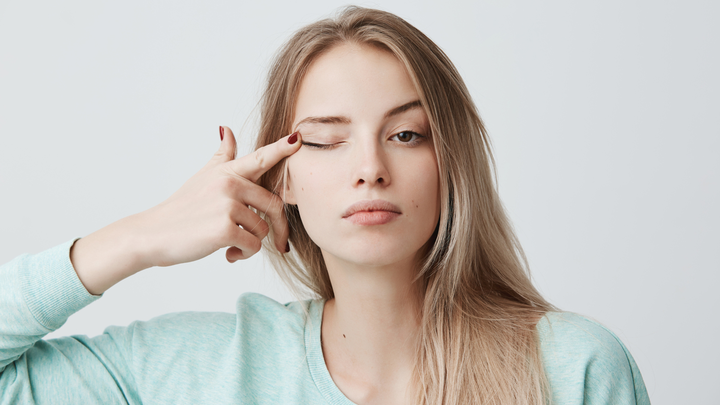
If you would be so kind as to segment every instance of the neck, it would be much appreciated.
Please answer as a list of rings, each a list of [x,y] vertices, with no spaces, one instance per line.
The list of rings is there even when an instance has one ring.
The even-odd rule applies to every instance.
[[[371,387],[407,384],[411,379],[417,345],[416,339],[420,325],[420,313],[423,290],[422,282],[412,283],[417,271],[414,258],[387,266],[360,266],[343,262],[326,254],[325,260],[336,297],[326,302],[323,314],[322,331],[323,350],[329,370],[334,380],[344,379],[366,382],[369,392]]]

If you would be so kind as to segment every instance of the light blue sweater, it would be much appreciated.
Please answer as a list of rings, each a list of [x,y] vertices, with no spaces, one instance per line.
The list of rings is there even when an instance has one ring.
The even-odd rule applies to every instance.
[[[309,300],[282,304],[260,294],[246,292],[237,299],[236,314],[214,312],[186,312],[163,315],[146,322],[135,321],[126,327],[108,326],[100,337],[74,336],[42,341],[43,336],[59,328],[72,314],[101,297],[89,294],[78,278],[69,258],[69,251],[75,239],[34,255],[23,254],[0,268],[0,404],[348,404],[352,404],[335,385],[326,367],[320,343],[320,327],[324,300]],[[640,372],[631,355],[616,336],[598,323],[570,313],[550,313],[538,323],[543,361],[551,387],[553,404],[650,404]],[[303,306],[310,312],[306,322]]]

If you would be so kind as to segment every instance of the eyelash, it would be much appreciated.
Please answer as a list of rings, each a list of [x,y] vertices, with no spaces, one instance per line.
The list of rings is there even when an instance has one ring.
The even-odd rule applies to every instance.
[[[306,146],[318,149],[329,149],[333,148],[336,144],[319,144],[302,141],[301,144],[304,146]]]
[[[405,130],[399,132],[391,137],[391,139],[396,137],[400,134],[405,133],[409,133],[413,135],[417,139],[412,139],[407,142],[397,141],[400,143],[405,144],[410,146],[414,146],[421,142],[421,138],[425,137],[413,131]],[[331,149],[337,145],[335,144],[321,144],[313,143],[302,141],[302,145],[311,147],[312,148],[324,150]]]

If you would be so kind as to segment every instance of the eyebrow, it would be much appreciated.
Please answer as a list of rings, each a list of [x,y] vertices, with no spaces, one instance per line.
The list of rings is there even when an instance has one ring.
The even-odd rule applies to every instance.
[[[311,116],[303,119],[296,126],[296,128],[303,124],[309,123],[312,124],[350,124],[351,122],[350,118],[343,116],[323,116],[319,117],[315,116]],[[409,110],[422,107],[422,104],[420,100],[415,100],[389,110],[385,113],[384,118],[386,119],[400,114]]]

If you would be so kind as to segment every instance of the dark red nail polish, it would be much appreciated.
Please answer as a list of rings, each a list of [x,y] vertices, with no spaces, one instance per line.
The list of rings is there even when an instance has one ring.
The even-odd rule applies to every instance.
[[[294,132],[288,139],[288,143],[291,144],[293,144],[297,142],[298,136],[298,132]]]
[[[219,129],[221,140],[222,141],[224,137],[224,129],[221,125],[219,128]]]
[[[289,242],[286,242],[286,246],[285,251],[286,253],[290,252],[290,247]]]

